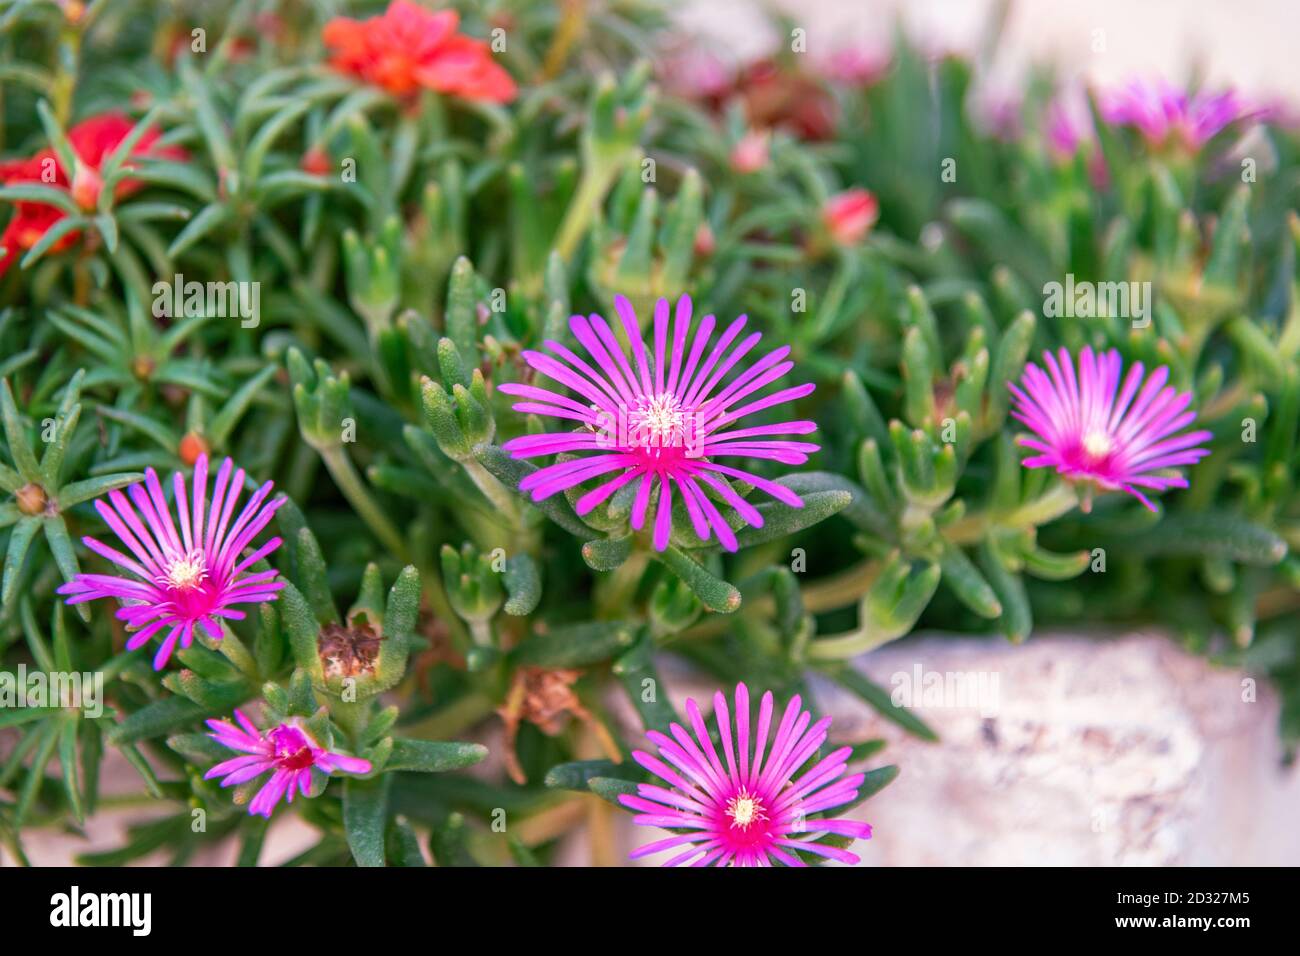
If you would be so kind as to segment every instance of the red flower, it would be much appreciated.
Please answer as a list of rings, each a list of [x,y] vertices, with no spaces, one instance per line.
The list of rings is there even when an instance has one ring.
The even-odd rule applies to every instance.
[[[133,129],[134,123],[122,113],[107,113],[86,120],[70,129],[67,136],[77,161],[70,178],[53,149],[47,147],[28,159],[0,162],[0,184],[34,183],[67,190],[79,206],[87,211],[96,209],[103,186],[101,171],[103,163]],[[65,214],[57,207],[42,203],[21,201],[15,203],[15,211],[0,238],[5,253],[0,262],[0,274],[4,273],[20,251],[32,248]],[[187,158],[185,151],[177,147],[155,148],[160,133],[150,128],[136,143],[131,155],[178,159]],[[140,181],[124,178],[117,183],[114,194],[119,199],[141,188]],[[52,251],[64,250],[76,241],[78,233],[73,230],[54,243]],[[133,168],[129,161],[122,165],[127,169]]]
[[[508,73],[496,63],[487,44],[456,32],[460,16],[454,11],[430,11],[406,0],[394,0],[382,16],[361,21],[340,17],[327,22],[322,34],[324,45],[333,51],[331,65],[338,70],[379,86],[397,96],[408,96],[424,88],[469,99],[503,103],[513,100],[517,87]]]
[[[325,150],[318,146],[313,146],[304,152],[300,160],[300,170],[315,175],[326,175],[332,170],[333,166],[330,156]]]
[[[830,139],[834,133],[836,118],[835,102],[820,79],[809,73],[788,65],[769,60],[762,60],[749,65],[736,80],[735,89],[744,102],[746,116],[751,126],[761,128],[784,128],[805,141],[822,141]]]
[[[853,188],[830,197],[823,208],[823,221],[835,243],[846,246],[854,245],[862,240],[876,222],[879,212],[878,202],[874,194],[864,188]]]

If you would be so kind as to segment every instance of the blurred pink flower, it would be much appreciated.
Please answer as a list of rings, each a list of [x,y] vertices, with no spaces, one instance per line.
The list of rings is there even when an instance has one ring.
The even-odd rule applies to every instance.
[[[886,48],[878,46],[855,45],[842,47],[826,58],[822,64],[822,72],[830,80],[848,86],[865,87],[873,85],[887,73],[892,63],[892,53]]]
[[[1233,124],[1253,116],[1256,112],[1233,89],[1212,93],[1201,91],[1191,94],[1175,87],[1166,80],[1144,81],[1135,79],[1122,87],[1104,92],[1100,100],[1101,115],[1109,125],[1134,127],[1150,145],[1161,146],[1174,139],[1190,150],[1197,150],[1219,133]]]
[[[823,222],[834,241],[843,246],[851,246],[861,242],[877,221],[879,214],[879,204],[874,194],[863,188],[855,187],[836,194],[827,200],[822,211]]]
[[[732,169],[740,173],[753,173],[765,167],[769,161],[770,133],[766,130],[750,130],[744,134],[732,149],[729,158]]]
[[[1073,102],[1063,94],[1054,98],[1047,106],[1045,121],[1045,130],[1049,146],[1061,157],[1072,157],[1085,140],[1091,140],[1093,136],[1091,125],[1084,122],[1079,116]]]

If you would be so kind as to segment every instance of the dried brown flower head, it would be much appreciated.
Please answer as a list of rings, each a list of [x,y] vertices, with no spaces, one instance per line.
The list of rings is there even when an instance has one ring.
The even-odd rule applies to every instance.
[[[586,722],[592,721],[592,716],[582,704],[572,687],[582,675],[581,671],[570,669],[547,669],[539,667],[523,666],[516,671],[513,683],[504,703],[497,711],[506,725],[506,744],[505,749],[507,769],[512,779],[521,784],[526,783],[526,777],[516,755],[515,744],[520,725],[525,720],[536,725],[547,735],[555,735],[563,729],[566,716],[572,715]]]
[[[350,620],[346,626],[335,623],[328,624],[322,629],[318,642],[318,652],[327,678],[349,678],[363,676],[373,673],[380,651],[383,638],[378,632],[364,617],[359,615]]]

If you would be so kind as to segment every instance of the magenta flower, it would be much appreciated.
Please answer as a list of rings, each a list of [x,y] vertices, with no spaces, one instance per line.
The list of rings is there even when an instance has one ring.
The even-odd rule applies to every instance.
[[[373,769],[369,761],[332,752],[320,747],[304,727],[302,718],[295,717],[262,732],[237,708],[233,713],[240,726],[224,720],[207,720],[213,739],[241,755],[215,765],[205,773],[205,779],[224,777],[220,786],[227,787],[245,783],[269,771],[274,771],[250,803],[248,812],[269,818],[282,797],[292,803],[296,790],[306,797],[312,796],[313,772],[320,781],[326,775],[336,772],[363,774]]]
[[[1163,80],[1152,82],[1133,80],[1123,87],[1103,93],[1100,102],[1101,116],[1110,125],[1135,127],[1152,146],[1164,145],[1174,136],[1188,149],[1198,149],[1229,125],[1253,115],[1253,111],[1232,89],[1215,93],[1200,92],[1190,95]]]
[[[892,62],[892,53],[888,47],[877,45],[842,46],[834,52],[821,64],[821,71],[828,79],[848,86],[867,87],[876,83],[888,72]]]
[[[631,349],[631,359],[606,320],[598,315],[570,317],[570,329],[589,357],[581,357],[557,341],[543,343],[556,358],[532,350],[523,353],[528,365],[570,389],[580,400],[528,384],[502,384],[501,391],[524,398],[513,409],[579,423],[579,430],[518,437],[502,446],[516,458],[594,452],[544,467],[524,478],[519,487],[538,501],[594,478],[615,475],[579,498],[575,510],[582,516],[631,482],[638,482],[631,510],[631,528],[642,529],[654,491],[658,491],[652,545],[663,552],[670,541],[674,492],[682,500],[698,538],[707,542],[713,534],[727,551],[737,550],[737,537],[714,501],[730,505],[748,525],[762,527],[762,514],[732,489],[726,478],[744,481],[791,507],[802,507],[802,500],[791,490],[752,473],[715,461],[726,457],[767,459],[790,465],[803,464],[818,445],[767,436],[808,434],[817,428],[812,421],[794,421],[727,429],[748,415],[806,396],[815,389],[813,384],[790,387],[757,399],[749,396],[790,372],[789,346],[778,348],[745,368],[738,363],[762,340],[757,331],[736,342],[748,320],[743,315],[730,324],[710,349],[716,318],[707,314],[692,331],[692,302],[686,295],[677,302],[669,347],[669,303],[661,298],[655,308],[653,354],[649,352],[628,299],[618,295],[614,302]],[[737,368],[743,368],[726,385],[723,380]]]
[[[275,536],[241,560],[241,555],[268,523],[284,499],[266,502],[274,484],[268,481],[253,494],[235,520],[231,522],[246,476],[241,468],[231,477],[233,462],[227,457],[218,471],[210,507],[207,502],[208,459],[205,453],[195,463],[191,503],[182,472],[173,475],[175,512],[179,521],[179,535],[157,474],[148,468],[144,482],[128,487],[130,498],[115,490],[94,505],[131,557],[88,536],[82,540],[89,549],[136,577],[83,573],[58,589],[70,605],[108,596],[123,604],[116,614],[133,633],[126,646],[133,651],[166,629],[153,663],[156,671],[164,667],[177,644],[189,648],[199,625],[216,641],[222,638],[217,618],[242,619],[246,615],[233,605],[271,601],[284,584],[275,580],[277,571],[248,572],[250,567],[280,546],[282,540]]]
[[[1023,131],[1022,113],[1023,105],[1022,94],[1018,91],[990,88],[979,91],[972,104],[972,112],[977,123],[987,135],[1002,142],[1013,143],[1021,138]]]
[[[1034,437],[1019,437],[1018,443],[1041,453],[1023,460],[1025,468],[1053,467],[1068,480],[1087,483],[1082,510],[1090,510],[1090,487],[1128,492],[1154,512],[1155,506],[1138,488],[1160,491],[1173,487],[1184,488],[1189,484],[1180,474],[1157,474],[1162,470],[1195,463],[1210,452],[1198,446],[1212,438],[1210,431],[1179,433],[1195,419],[1195,413],[1186,410],[1193,396],[1166,385],[1170,372],[1163,366],[1147,377],[1142,362],[1132,366],[1120,387],[1122,359],[1115,349],[1098,356],[1086,346],[1080,356],[1077,374],[1074,361],[1063,347],[1055,358],[1051,353],[1043,353],[1048,374],[1029,362],[1022,377],[1023,388],[1008,382],[1017,406],[1011,414],[1033,431]]]
[[[684,848],[664,865],[723,866],[807,865],[794,850],[847,863],[858,863],[856,854],[812,839],[826,833],[866,839],[871,837],[870,824],[844,819],[819,819],[812,815],[854,802],[865,774],[843,776],[851,747],[841,747],[819,761],[811,759],[826,740],[831,718],[823,718],[810,728],[811,715],[802,709],[797,694],[787,705],[769,749],[768,744],[774,710],[772,693],[763,694],[751,747],[750,701],[747,686],[741,682],[735,689],[735,734],[727,700],[720,691],[714,695],[714,710],[726,763],[722,765],[696,702],[688,699],[686,706],[695,737],[675,722],[670,726],[672,737],[650,730],[647,734],[660,756],[634,750],[633,759],[669,785],[638,784],[638,795],[620,795],[621,804],[640,813],[633,819],[639,824],[683,832],[636,848],[630,856],[635,859],[666,850]]]
[[[1045,113],[1045,133],[1049,150],[1056,159],[1065,161],[1072,160],[1080,147],[1088,147],[1087,172],[1092,185],[1100,191],[1109,188],[1110,176],[1104,155],[1100,149],[1092,148],[1095,144],[1095,134],[1086,100],[1073,91],[1068,92],[1062,91],[1048,103]]]
[[[1046,112],[1046,134],[1049,145],[1059,156],[1072,157],[1083,142],[1092,138],[1092,128],[1078,109],[1074,99],[1061,93],[1048,104]]]

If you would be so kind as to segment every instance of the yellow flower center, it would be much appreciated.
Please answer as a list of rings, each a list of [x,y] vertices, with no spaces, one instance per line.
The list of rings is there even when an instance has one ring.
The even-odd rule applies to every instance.
[[[746,829],[754,822],[768,819],[758,799],[743,789],[728,801],[726,812],[732,819],[732,826]]]

